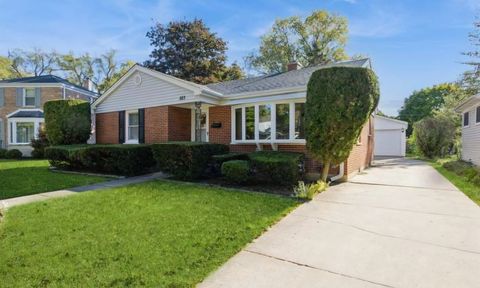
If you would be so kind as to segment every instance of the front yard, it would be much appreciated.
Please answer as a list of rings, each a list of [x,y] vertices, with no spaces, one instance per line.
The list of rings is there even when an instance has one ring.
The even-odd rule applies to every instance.
[[[86,287],[122,287],[127,286],[166,287],[179,287],[192,286],[199,282],[275,222],[294,208],[299,203],[291,198],[198,185],[165,181],[153,181],[146,183],[101,191],[87,192],[69,197],[10,208],[0,226],[0,277],[6,287],[30,287],[34,286],[71,287],[80,285]]]
[[[0,200],[10,198],[57,190],[101,182],[106,180],[106,178],[80,175],[64,174],[55,173],[50,171],[48,161],[44,160],[0,160]]]

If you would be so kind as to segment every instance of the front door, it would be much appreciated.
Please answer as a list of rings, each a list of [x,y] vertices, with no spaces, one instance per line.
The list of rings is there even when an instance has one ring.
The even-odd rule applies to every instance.
[[[208,127],[209,119],[209,113],[208,107],[202,107],[200,122],[201,140],[203,142],[208,142],[209,140],[209,125]],[[192,129],[191,137],[191,141],[195,141],[195,112],[193,108],[192,111],[192,118],[191,125]]]

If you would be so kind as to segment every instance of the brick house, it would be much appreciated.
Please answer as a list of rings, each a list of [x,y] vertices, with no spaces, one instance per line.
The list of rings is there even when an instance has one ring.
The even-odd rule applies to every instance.
[[[73,84],[62,78],[51,75],[43,75],[43,76],[19,78],[0,81],[0,148],[13,149],[19,149],[25,156],[29,156],[32,149],[30,146],[30,140],[37,137],[39,129],[44,124],[43,106],[45,102],[58,99],[83,99],[91,102],[99,96],[97,94],[87,89]]]
[[[200,85],[186,81],[137,65],[132,68],[92,105],[96,116],[95,131],[96,142],[101,144],[136,143],[157,143],[171,141],[198,141],[227,144],[232,152],[263,150],[294,151],[307,154],[306,163],[307,172],[318,173],[320,165],[313,160],[307,153],[304,131],[303,116],[306,97],[307,84],[311,74],[318,69],[331,66],[370,67],[369,59],[335,63],[325,66],[316,66],[298,69],[298,65],[291,64],[287,72],[261,76],[207,85]],[[359,140],[347,161],[332,169],[337,178],[346,178],[370,165],[373,152],[373,121],[369,120],[364,127]]]

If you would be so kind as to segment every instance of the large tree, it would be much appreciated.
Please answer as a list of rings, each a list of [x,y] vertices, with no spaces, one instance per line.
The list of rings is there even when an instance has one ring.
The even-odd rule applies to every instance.
[[[433,115],[434,111],[441,109],[445,102],[445,98],[449,95],[456,93],[459,93],[460,87],[454,83],[444,83],[416,91],[415,91],[408,97],[404,100],[404,104],[399,111],[399,119],[408,122],[409,126],[407,130],[407,136],[410,136],[413,130],[413,124],[422,119]]]
[[[358,139],[363,127],[378,105],[380,95],[377,77],[372,70],[366,68],[332,67],[333,68],[320,69],[313,73],[308,83],[305,116],[307,147],[314,157],[323,164],[321,180],[326,181],[331,164],[340,164],[346,160]]]
[[[24,51],[26,50],[17,49],[13,50],[8,53],[8,58],[10,59],[12,68],[16,73],[19,77],[24,75],[39,76],[48,74],[52,74],[53,71],[55,71],[58,55],[55,51],[47,52],[37,48],[32,49],[34,50]]]
[[[460,82],[463,88],[464,88],[471,94],[475,94],[480,92],[480,20],[474,21],[474,29],[469,35],[469,39],[474,49],[470,51],[462,53],[469,58],[465,63],[469,65],[471,69],[470,69],[463,74]]]
[[[0,80],[7,79],[15,78],[16,77],[20,77],[23,75],[19,75],[12,67],[12,61],[7,57],[0,56]]]
[[[344,49],[347,41],[348,27],[347,18],[323,11],[315,11],[309,16],[304,19],[300,17],[296,16],[276,20],[270,31],[261,37],[261,44],[258,52],[254,52],[245,58],[248,64],[255,69],[263,73],[272,73],[285,71],[288,63],[295,60],[303,66],[307,66],[327,63],[335,61],[348,59]]]
[[[243,76],[238,66],[226,67],[226,57],[227,43],[210,30],[199,18],[192,21],[173,21],[166,25],[158,23],[152,27],[146,36],[150,39],[150,43],[153,49],[148,60],[144,64],[148,67],[167,74],[186,80],[202,84],[212,83],[222,81],[226,79],[230,80],[237,79]]]

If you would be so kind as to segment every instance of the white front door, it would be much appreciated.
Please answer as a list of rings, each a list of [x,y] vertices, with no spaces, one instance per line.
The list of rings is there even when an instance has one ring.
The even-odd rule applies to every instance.
[[[200,131],[201,129],[201,141],[204,142],[208,142],[209,140],[209,127],[208,122],[209,124],[209,111],[208,107],[202,107],[201,116]],[[191,134],[191,141],[195,141],[195,112],[193,108],[192,111],[192,118],[191,125],[192,129]]]

